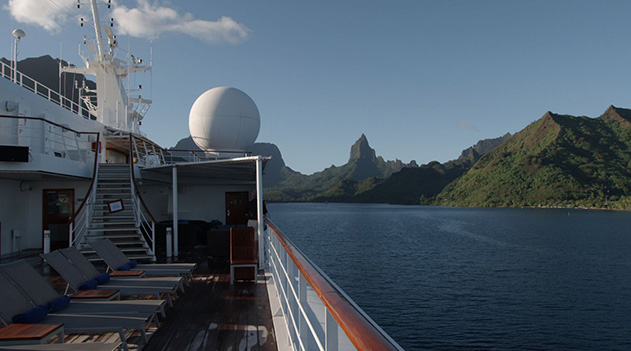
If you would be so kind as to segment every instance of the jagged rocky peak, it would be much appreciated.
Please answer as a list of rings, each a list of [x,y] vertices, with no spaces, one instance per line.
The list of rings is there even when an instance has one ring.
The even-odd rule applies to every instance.
[[[599,118],[600,118],[606,121],[615,121],[627,124],[631,123],[631,110],[610,105],[607,109]]]
[[[475,145],[464,150],[462,152],[459,159],[469,159],[475,162],[482,156],[487,153],[490,152],[499,146],[506,140],[511,137],[511,133],[507,133],[500,137],[496,138],[486,139],[478,141]]]
[[[360,138],[352,145],[350,155],[349,162],[356,160],[363,159],[376,160],[376,154],[375,150],[370,147],[367,139],[365,135],[366,134],[362,134]]]

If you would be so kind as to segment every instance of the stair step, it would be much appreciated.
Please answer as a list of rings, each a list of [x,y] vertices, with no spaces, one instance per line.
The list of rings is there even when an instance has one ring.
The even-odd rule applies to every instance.
[[[101,228],[101,226],[109,228],[113,228],[111,227],[118,228],[131,227],[133,230],[136,226],[136,222],[132,219],[131,221],[122,221],[124,220],[113,221],[107,222],[109,221],[100,221],[98,222],[92,221],[90,228],[90,229]]]
[[[129,247],[130,246],[135,245],[137,250],[145,250],[144,245],[143,247],[144,242],[140,240],[136,240],[132,241],[112,241],[120,248],[121,246],[125,246]],[[93,236],[89,236],[89,238],[94,239],[101,239],[105,238],[112,239],[117,239],[110,236],[105,236],[101,237]]]
[[[131,184],[129,183],[114,182],[108,183],[104,182],[100,182],[97,187],[98,190],[102,190],[123,189],[131,189]]]
[[[137,235],[132,236],[128,234],[129,235],[117,235],[109,234],[110,235],[89,234],[89,233],[85,235],[85,238],[88,239],[88,243],[90,241],[106,238],[118,243],[119,239],[139,239],[140,237],[141,236]]]
[[[107,228],[90,228],[86,231],[89,233],[104,232],[134,232],[138,229],[135,227],[122,227],[118,228],[114,227],[109,227]]]
[[[131,206],[132,205],[132,201],[131,198],[123,198],[123,204]],[[98,202],[100,203],[95,203],[94,206],[99,206],[106,209],[110,209],[109,208],[107,203]],[[104,199],[99,199],[102,200]]]
[[[124,214],[125,211],[121,211],[105,215],[93,215],[92,218],[93,221],[97,219],[114,219],[112,220],[126,219],[135,218],[132,211],[128,209],[129,214]]]

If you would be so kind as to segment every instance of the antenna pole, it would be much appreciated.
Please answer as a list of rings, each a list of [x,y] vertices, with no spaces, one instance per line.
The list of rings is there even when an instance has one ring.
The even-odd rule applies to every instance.
[[[153,54],[153,44],[151,39],[150,44],[150,60],[149,67],[151,68],[149,72],[150,72],[150,98],[153,99],[152,92],[152,70],[153,58],[152,60]]]
[[[102,35],[101,31],[99,15],[98,14],[96,0],[92,0],[90,1],[92,13],[94,21],[95,32],[98,52],[99,57],[99,61],[104,59],[102,43]]]
[[[63,46],[63,41],[60,41],[60,48],[59,67],[59,89],[58,91],[61,97],[62,91],[62,64]]]

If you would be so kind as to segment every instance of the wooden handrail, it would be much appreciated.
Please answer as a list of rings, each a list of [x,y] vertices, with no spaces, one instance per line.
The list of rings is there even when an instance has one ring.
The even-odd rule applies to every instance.
[[[331,314],[346,334],[357,350],[373,350],[377,351],[392,350],[400,350],[400,347],[393,342],[377,327],[358,310],[354,306],[337,287],[332,284],[329,279],[322,274],[290,240],[285,237],[280,230],[269,219],[265,219],[267,223],[287,252],[296,266]]]
[[[88,201],[89,196],[90,196],[94,186],[95,181],[98,175],[97,172],[97,168],[99,160],[100,152],[100,133],[96,133],[97,135],[95,146],[95,156],[93,168],[93,176],[90,184],[83,201],[77,211],[73,215],[68,222],[68,226],[69,225],[74,222],[76,218],[84,207]]]

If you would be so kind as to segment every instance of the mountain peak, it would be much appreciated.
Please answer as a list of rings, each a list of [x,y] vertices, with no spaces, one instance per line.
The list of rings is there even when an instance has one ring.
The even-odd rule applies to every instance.
[[[629,109],[621,108],[610,105],[600,118],[605,121],[614,121],[625,124],[631,124],[631,110]]]
[[[349,163],[355,160],[364,159],[369,159],[371,160],[376,159],[376,155],[375,150],[370,147],[366,136],[363,133],[360,138],[352,145],[350,154]]]

